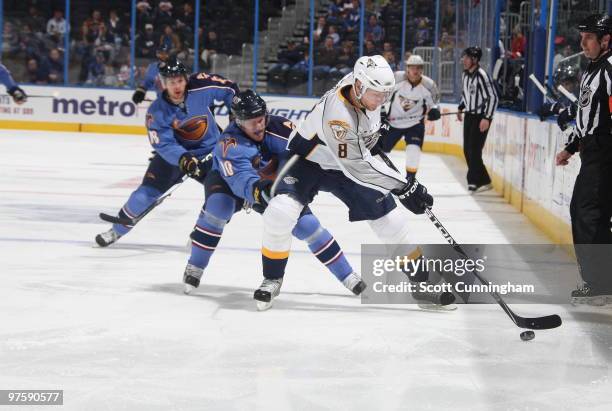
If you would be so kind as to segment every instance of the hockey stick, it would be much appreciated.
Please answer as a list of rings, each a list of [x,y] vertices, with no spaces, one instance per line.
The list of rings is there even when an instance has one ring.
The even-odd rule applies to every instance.
[[[59,96],[59,94],[60,93],[56,92],[51,95],[25,95],[26,99],[31,98],[55,98]],[[12,99],[12,96],[8,94],[0,94],[0,97],[11,97]]]
[[[559,85],[557,88],[558,91],[562,93],[565,97],[573,103],[577,102],[577,98],[571,93],[562,85]]]
[[[549,92],[548,91],[540,82],[533,73],[529,75],[529,78],[534,84],[542,94],[547,101],[553,103],[557,102],[555,101],[557,100],[549,96]]]
[[[293,154],[290,158],[283,166],[281,170],[277,174],[277,176],[271,188],[270,193],[271,198],[275,196],[276,190],[278,185],[290,169],[297,161],[299,158],[299,154]]]
[[[114,224],[118,224],[128,226],[133,226],[135,225],[150,212],[172,194],[183,182],[189,178],[189,176],[185,174],[175,182],[175,184],[170,188],[161,196],[156,200],[139,215],[131,219],[127,218],[123,218],[116,216],[112,216],[104,213],[100,213],[99,216],[103,221],[109,222]]]
[[[492,291],[490,293],[496,301],[515,324],[520,328],[536,329],[536,330],[556,328],[562,324],[561,318],[555,314],[547,316],[530,318],[531,317],[522,317],[514,313],[497,292]],[[433,213],[429,207],[424,210],[428,217],[452,248],[458,253],[466,259],[470,259],[463,250]],[[380,150],[375,153],[380,156],[383,161],[390,167],[398,171],[390,159]],[[484,279],[481,275],[474,271],[473,274],[483,285],[489,285],[489,282]]]
[[[522,317],[513,312],[497,292],[491,290],[490,294],[515,324],[520,328],[534,329],[535,330],[550,329],[558,327],[562,324],[561,318],[557,314],[539,317]],[[465,259],[469,258],[463,250],[433,213],[429,207],[424,210],[430,220],[436,227],[445,239],[453,248],[457,252]],[[475,271],[471,273],[484,285],[489,285],[488,281]]]

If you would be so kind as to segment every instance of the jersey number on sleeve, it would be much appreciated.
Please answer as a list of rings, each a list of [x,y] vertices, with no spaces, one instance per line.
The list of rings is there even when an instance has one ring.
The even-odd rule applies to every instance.
[[[155,145],[159,144],[160,140],[158,134],[156,130],[149,130],[148,133],[149,140],[151,144],[151,145]]]
[[[346,158],[347,156],[347,144],[345,143],[342,143],[338,144],[338,154],[339,158]]]
[[[223,160],[222,166],[223,164],[223,171],[226,177],[229,177],[233,175],[234,173],[233,167],[231,162],[228,160],[224,161]]]

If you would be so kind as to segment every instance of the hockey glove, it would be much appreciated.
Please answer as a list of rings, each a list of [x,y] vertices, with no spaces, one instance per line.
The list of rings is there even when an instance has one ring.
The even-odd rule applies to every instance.
[[[441,118],[441,114],[439,109],[437,107],[433,107],[435,108],[430,109],[427,115],[427,120],[430,121],[435,121],[440,119]]]
[[[212,154],[207,155],[204,159],[200,160],[196,156],[189,152],[185,152],[179,160],[179,167],[182,172],[186,174],[190,177],[200,181],[204,180],[204,178],[210,169],[212,165]]]
[[[132,99],[132,100],[134,104],[138,104],[145,100],[146,90],[140,87],[138,87],[133,94]]]
[[[396,195],[401,203],[409,210],[415,214],[423,214],[426,208],[433,206],[433,197],[427,193],[427,189],[414,178],[409,178],[405,186],[397,190],[392,190],[392,194]]]
[[[13,99],[16,104],[22,104],[26,102],[27,100],[27,96],[23,90],[17,86],[16,86],[6,91]]]
[[[557,123],[560,129],[563,131],[567,128],[570,122],[575,119],[577,112],[577,107],[574,103],[561,111],[560,111],[559,115],[557,119]]]
[[[252,206],[253,209],[260,214],[263,213],[269,202],[271,194],[270,193],[273,183],[273,181],[268,179],[261,179],[256,181],[253,185],[253,197],[255,201]]]

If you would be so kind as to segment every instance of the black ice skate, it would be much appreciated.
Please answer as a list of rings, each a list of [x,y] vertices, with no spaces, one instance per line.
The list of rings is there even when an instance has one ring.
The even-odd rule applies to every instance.
[[[101,247],[106,247],[116,242],[121,236],[119,235],[111,228],[111,229],[105,232],[98,234],[95,238],[96,243]]]
[[[342,281],[343,285],[348,289],[355,295],[359,295],[365,290],[367,286],[356,273],[352,272]]]
[[[571,292],[571,305],[580,305],[585,304],[593,306],[604,306],[608,304],[612,304],[612,293],[606,293],[591,289],[586,283],[583,286]]]
[[[283,280],[282,278],[278,279],[265,279],[260,286],[254,293],[254,298],[257,302],[257,307],[259,311],[263,311],[269,309],[272,305],[273,299],[279,295]]]
[[[184,292],[185,294],[189,294],[195,289],[199,286],[201,277],[203,273],[203,269],[199,267],[195,266],[191,264],[187,264],[184,272],[183,281],[185,285]]]

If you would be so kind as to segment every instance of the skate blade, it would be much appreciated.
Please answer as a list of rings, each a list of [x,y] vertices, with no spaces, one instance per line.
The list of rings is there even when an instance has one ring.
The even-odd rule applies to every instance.
[[[184,290],[183,291],[185,295],[189,295],[197,288],[189,284],[185,284]]]
[[[575,297],[571,299],[571,304],[574,306],[579,306],[584,305],[596,307],[603,307],[607,306],[612,305],[612,296],[599,296],[595,297]]]
[[[272,300],[268,302],[260,301],[256,301],[257,309],[259,311],[265,311],[271,308],[273,304],[273,300]]]
[[[447,305],[443,305],[427,303],[417,303],[418,307],[424,310],[429,311],[438,311],[442,312],[449,311],[454,311],[458,308],[456,304],[452,303]]]

